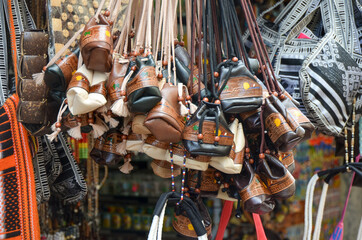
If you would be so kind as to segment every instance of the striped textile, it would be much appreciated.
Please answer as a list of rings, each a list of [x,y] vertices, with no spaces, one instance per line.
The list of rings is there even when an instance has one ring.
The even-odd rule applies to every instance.
[[[15,95],[9,97],[0,109],[0,239],[8,239],[15,240],[19,239],[36,240],[40,239],[40,231],[35,190],[35,184],[31,153],[29,147],[27,132],[22,125],[18,123],[16,116],[16,107],[18,103],[18,97]]]
[[[305,61],[300,71],[301,90],[303,101],[311,119],[320,131],[328,135],[339,136],[343,136],[343,129],[346,125],[352,112],[353,101],[362,82],[362,71],[358,65],[340,44],[333,38],[326,38],[311,54]]]

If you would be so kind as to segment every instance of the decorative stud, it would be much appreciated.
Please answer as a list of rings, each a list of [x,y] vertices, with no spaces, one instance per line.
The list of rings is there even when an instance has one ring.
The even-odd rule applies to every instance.
[[[197,138],[199,139],[197,140],[202,140],[203,138],[203,134],[199,133],[201,134],[198,134]]]

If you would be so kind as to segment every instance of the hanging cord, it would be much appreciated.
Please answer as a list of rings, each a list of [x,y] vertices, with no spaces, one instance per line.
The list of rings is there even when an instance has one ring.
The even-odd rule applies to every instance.
[[[201,76],[204,75],[202,74],[207,75],[207,72],[203,72],[202,65],[202,37],[203,11],[204,6],[203,2],[204,2],[203,0],[199,0],[199,4],[198,13],[199,13],[198,18],[198,46],[199,52],[198,64],[198,69],[199,79],[198,77],[199,83],[198,88],[199,94],[199,98],[201,101]],[[203,84],[205,84],[205,89],[207,89],[207,81]],[[206,59],[203,60],[206,61]]]
[[[230,59],[229,59],[224,62],[220,63],[217,67],[218,71],[220,71],[221,67],[227,67],[229,68],[227,73],[224,78],[224,80],[221,84],[221,86],[219,86],[219,90],[218,90],[217,94],[219,97],[221,93],[224,89],[230,76],[231,72],[234,67],[238,65],[238,62],[235,62]]]
[[[174,144],[170,143],[170,154],[171,170],[171,188],[172,192],[175,192],[175,184],[174,169],[173,153],[173,145]]]
[[[178,205],[182,202],[184,198],[185,186],[186,170],[186,149],[184,148],[183,160],[182,173],[181,191],[180,201],[176,204]]]
[[[263,117],[265,108],[265,104],[264,103],[261,107],[260,115],[261,129],[261,137],[260,152],[259,157],[260,159],[264,159],[265,155],[264,157],[264,151],[266,146],[265,137],[265,127]]]
[[[240,48],[240,55],[243,57],[245,66],[254,74],[254,73],[250,66],[251,66],[248,56],[243,39],[240,27],[239,22],[237,15],[236,10],[233,4],[231,4],[230,7],[232,20],[234,24],[234,27],[236,31],[238,43]]]
[[[218,73],[215,72],[215,64],[217,60],[216,61],[215,50],[215,43],[214,38],[217,38],[216,37],[213,31],[213,27],[211,27],[213,24],[213,17],[214,17],[211,12],[211,5],[210,0],[207,0],[206,4],[207,16],[207,20],[205,24],[206,26],[206,23],[209,27],[208,35],[209,37],[209,63],[211,75],[211,86],[212,96],[216,101],[219,97],[216,91],[216,87],[215,85],[216,83],[215,78],[218,77]],[[204,52],[206,53],[207,40],[204,40]],[[204,33],[204,38],[206,38],[205,36],[207,36],[205,31]],[[206,60],[204,64],[205,66],[206,64]]]
[[[219,6],[221,10],[220,12],[221,14],[220,18],[223,26],[223,31],[224,35],[223,42],[225,43],[227,51],[227,58],[231,59],[232,58],[236,56],[235,51],[233,46],[231,37],[232,35],[230,31],[230,26],[227,21],[228,17],[226,11],[225,0],[219,0]]]
[[[183,46],[184,44],[183,40],[184,38],[183,20],[182,11],[182,1],[179,1],[179,5],[178,3],[179,9],[179,21],[180,31],[179,29],[180,35],[180,45]]]
[[[192,93],[193,93],[193,81],[194,77],[195,61],[195,44],[196,24],[195,20],[196,10],[196,0],[192,0],[192,14],[191,19],[192,17],[191,24],[192,24],[191,31],[191,66],[190,68],[191,72],[188,83],[189,82],[190,83],[189,92]],[[201,101],[200,87],[200,85],[198,91],[199,91],[198,100],[199,105]]]
[[[202,38],[203,44],[200,43],[200,47],[202,46],[203,48],[202,56],[200,51],[199,58],[203,58],[203,65],[202,63],[203,69],[203,73],[204,71],[203,77],[205,88],[207,88],[207,80],[208,82],[207,75],[207,58],[208,60],[207,51],[207,29],[206,14],[204,5],[202,2],[202,10],[201,10],[203,13],[202,18],[203,24],[201,24],[203,33],[203,40]],[[201,52],[201,49],[200,50]]]
[[[244,13],[249,29],[251,38],[255,48],[257,58],[261,66],[261,72],[265,81],[268,91],[269,95],[271,95],[273,91],[274,87],[270,85],[269,81],[269,77],[268,73],[265,73],[266,69],[267,71],[266,62],[264,58],[264,55],[261,53],[259,44],[260,44],[256,37],[256,34],[255,29],[252,22],[249,10],[246,4],[245,0],[241,0],[242,10],[243,8]]]
[[[211,1],[212,20],[213,29],[212,27],[211,30],[215,29],[215,35],[216,49],[217,59],[216,63],[220,63],[222,61],[221,56],[221,47],[220,43],[219,26],[219,22],[217,18],[216,7],[216,1],[214,1],[208,0],[210,4]]]
[[[36,73],[32,76],[34,80],[37,85],[40,85],[44,83],[44,74],[46,69],[50,66],[54,64],[64,53],[77,38],[82,32],[83,32],[84,28],[83,26],[82,28],[78,30],[70,40],[62,47],[48,63],[43,69],[41,73]],[[81,58],[81,53],[80,56]]]

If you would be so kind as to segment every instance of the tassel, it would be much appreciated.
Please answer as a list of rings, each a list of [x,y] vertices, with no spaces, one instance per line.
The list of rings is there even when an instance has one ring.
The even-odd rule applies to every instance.
[[[116,151],[122,155],[126,155],[127,154],[126,147],[126,140],[124,140],[119,144],[117,145],[116,150]]]
[[[183,95],[183,85],[182,83],[178,83],[178,96],[180,107],[180,112],[181,116],[187,116],[188,112],[188,110],[184,104],[183,103],[184,100]]]
[[[110,128],[115,128],[119,125],[119,121],[111,117],[110,118],[109,122]]]
[[[64,99],[58,112],[57,118],[57,122],[54,123],[51,127],[53,133],[49,134],[46,135],[50,142],[54,141],[53,140],[57,141],[57,137],[58,135],[61,131],[61,125],[62,115],[65,111],[67,108],[66,99]]]
[[[127,106],[125,100],[126,96],[126,86],[128,81],[134,72],[135,71],[131,70],[124,79],[122,83],[121,90],[121,94],[124,96],[121,96],[121,99],[116,100],[113,104],[111,108],[112,112],[117,115],[123,117],[127,117],[131,114],[130,113]]]
[[[115,128],[119,125],[119,121],[113,118],[109,115],[103,112],[103,113],[100,114],[103,116],[105,123],[108,123],[110,127],[111,128]]]
[[[44,82],[44,73],[43,71],[40,73],[36,73],[32,75],[34,82],[35,80],[36,85],[42,85]]]
[[[190,113],[193,114],[196,112],[197,108],[197,106],[190,101],[188,101],[190,106]]]
[[[81,128],[81,124],[82,123],[78,122],[78,126],[70,129],[67,131],[69,135],[73,138],[78,140],[82,139]]]
[[[61,132],[61,128],[59,127],[57,128],[55,127],[56,123],[54,123],[51,127],[51,128],[53,132],[54,133],[48,134],[46,135],[49,141],[51,142],[55,140],[56,141],[57,141],[57,137],[60,132]]]
[[[103,124],[101,125],[96,124],[92,123],[90,123],[90,125],[93,129],[93,137],[96,138],[97,138],[103,135],[107,130],[107,129]]]
[[[126,104],[124,101],[125,96],[122,96],[121,99],[116,100],[112,106],[111,109],[113,113],[121,117],[127,117],[131,114],[130,113]]]
[[[131,125],[129,124],[125,126],[122,132],[122,134],[127,135],[129,134],[131,127]]]
[[[131,164],[131,159],[129,156],[128,158],[124,158],[125,163],[119,168],[122,173],[128,174],[133,170],[133,166]]]
[[[94,138],[97,138],[103,135],[104,133],[108,131],[108,128],[102,120],[97,116],[96,117],[96,123],[94,124],[95,123],[90,123],[90,127],[91,125],[93,129],[93,134]]]
[[[188,112],[188,110],[185,105],[184,106],[180,100],[179,102],[180,106],[180,110],[181,116],[187,116]]]

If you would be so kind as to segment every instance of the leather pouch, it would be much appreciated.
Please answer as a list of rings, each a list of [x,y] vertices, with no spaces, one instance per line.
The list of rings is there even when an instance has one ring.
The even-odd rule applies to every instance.
[[[256,170],[259,175],[263,181],[267,186],[274,198],[283,199],[287,199],[294,195],[295,191],[295,179],[281,162],[276,158],[269,154],[265,154],[265,159],[259,159],[258,165]]]
[[[22,32],[21,37],[20,44],[21,42],[21,55],[33,55],[42,56],[47,55],[48,51],[49,40],[49,36],[47,32],[43,30],[29,30]],[[41,68],[45,66],[46,64],[41,66]]]
[[[264,214],[270,212],[274,209],[275,203],[273,199],[270,191],[265,185],[262,181],[258,174],[255,173],[252,167],[248,161],[244,161],[244,165],[242,170],[240,174],[234,176],[234,181],[235,185],[238,191],[244,206],[245,211],[260,214]]]
[[[161,92],[162,99],[148,114],[145,120],[144,124],[150,131],[154,135],[157,140],[165,142],[171,142],[176,143],[182,141],[182,132],[184,128],[185,124],[185,119],[181,116],[180,111],[180,105],[178,99],[178,86],[172,86],[168,83],[165,83]],[[185,93],[183,97],[185,100]]]
[[[185,149],[182,143],[181,142],[176,144],[172,144],[172,157],[174,164],[181,166],[183,166],[183,163],[185,159],[185,167],[189,169],[199,170],[202,171],[206,171],[208,168],[210,161],[211,157],[210,156],[200,155],[192,155],[188,152]],[[169,149],[168,149],[166,157],[167,157],[167,161],[171,162],[171,155]],[[186,159],[183,158],[186,157]]]
[[[183,133],[183,143],[186,149],[193,155],[220,156],[226,156],[229,154],[232,147],[234,135],[230,130],[221,109],[221,105],[202,101],[200,106],[187,123]]]
[[[87,24],[86,24],[80,40],[80,48],[84,63],[89,70],[93,70],[103,72],[107,72],[111,71],[112,63],[113,41],[111,31],[111,26],[103,15],[99,15],[99,24],[95,17],[91,18]]]
[[[137,114],[133,119],[132,124],[132,132],[136,133],[137,134],[151,134],[150,130],[144,125],[144,122],[146,118],[146,115],[141,114]]]
[[[151,166],[153,170],[154,174],[162,178],[172,178],[171,165],[169,162],[161,160],[157,160],[155,159],[151,162]],[[181,167],[176,165],[174,165],[173,170],[173,174],[175,178],[181,174]]]
[[[189,227],[193,225],[192,224],[191,221],[185,212],[180,209],[179,210],[176,206],[175,216],[174,220],[172,222],[173,228],[174,228],[176,232],[183,236],[196,239],[198,237],[194,229]],[[201,218],[205,227],[206,233],[207,231],[207,236],[211,236],[212,221],[208,211],[201,198],[199,198],[194,201],[195,203],[196,209],[200,212]]]
[[[153,135],[149,135],[145,141],[145,142],[143,146],[143,150],[145,154],[154,159],[163,160],[168,160],[170,155],[169,156],[169,152],[170,144],[166,142],[162,142],[157,140]]]
[[[313,131],[314,133],[315,128],[314,126],[307,117],[303,114],[299,108],[295,106],[295,105],[289,97],[286,97],[285,99],[281,101],[287,110],[289,114],[293,115],[292,116],[295,120],[305,131],[304,137],[300,140],[302,141],[309,140],[307,139],[311,138]],[[287,121],[289,120],[287,119],[286,119]]]
[[[299,125],[291,114],[287,110],[284,106],[275,96],[272,95],[266,99],[265,107],[263,110],[263,118],[265,125],[266,129],[271,140],[275,146],[277,148],[284,152],[292,149],[301,141],[304,136],[305,130]]]
[[[152,55],[147,55],[147,61],[142,61],[141,57],[137,57],[135,61],[137,66],[137,70],[133,74],[131,78],[127,83],[126,91],[126,95],[128,100],[128,105],[130,112],[139,113],[146,113],[150,111],[161,99],[161,94],[158,85],[158,80],[156,76],[155,67],[155,63]]]
[[[175,59],[176,71],[177,79],[185,85],[186,85],[190,92],[193,100],[196,101],[198,100],[198,92],[199,88],[198,86],[200,75],[199,77],[199,72],[198,68],[194,65],[193,72],[193,79],[191,80],[189,79],[191,74],[191,65],[186,65],[176,57]],[[204,83],[200,80],[200,87],[201,99],[202,99],[208,95],[208,91],[205,87]]]
[[[258,108],[262,105],[263,99],[262,87],[246,67],[242,61],[234,62],[229,60],[220,64],[218,71],[220,73],[219,82],[219,96],[224,113],[228,113],[237,114],[254,110]]]
[[[102,136],[96,139],[94,148],[92,150],[90,154],[90,155],[94,161],[101,165],[115,165],[119,163],[123,158],[121,154],[117,152],[117,145],[121,143],[122,141],[122,135],[119,131],[115,129],[111,129],[108,133],[107,131],[106,137]]]
[[[116,100],[121,99],[123,93],[124,94],[121,89],[124,78],[126,75],[128,69],[129,63],[119,63],[119,59],[117,58],[118,57],[114,58],[112,69],[109,76],[107,83],[107,89],[108,93],[111,103],[114,103]]]
[[[249,112],[247,112],[241,113],[240,116],[243,121],[243,125],[244,123],[246,133],[260,133],[261,131],[260,111],[260,108],[257,109]]]
[[[289,151],[287,152],[279,152],[279,159],[286,168],[287,168],[290,173],[293,173],[295,169],[295,164],[294,155],[293,151]]]
[[[201,171],[190,169],[188,170],[187,175],[187,181],[186,181],[188,189],[188,192],[193,193],[200,194],[201,197],[216,197],[220,187],[220,185],[215,179],[215,174],[216,170],[213,168],[209,167],[206,171]]]
[[[44,80],[47,86],[49,87],[50,91],[58,91],[65,92],[71,80],[72,76],[75,72],[77,69],[79,53],[79,48],[76,49],[76,50],[69,55],[60,58],[56,63],[52,65],[47,68],[44,74]]]
[[[220,157],[212,157],[211,160],[210,165],[215,168],[224,173],[231,174],[236,174],[240,173],[243,165],[244,154],[245,148],[245,138],[242,125],[236,118],[230,126],[229,126],[231,131],[234,135],[233,143],[232,148],[228,156]]]

